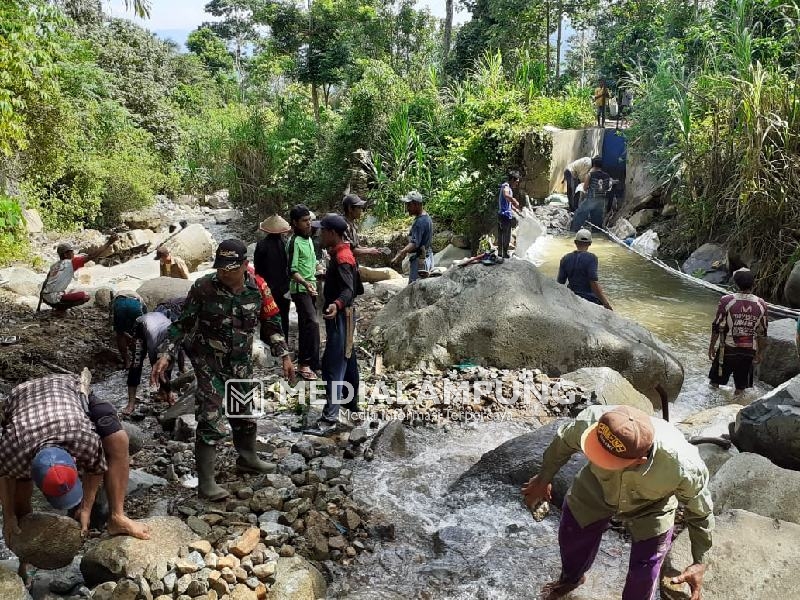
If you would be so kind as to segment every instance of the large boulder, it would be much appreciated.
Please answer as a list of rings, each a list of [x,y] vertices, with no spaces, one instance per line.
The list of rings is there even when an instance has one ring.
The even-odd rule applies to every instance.
[[[434,255],[434,266],[447,268],[453,265],[453,263],[462,260],[471,256],[471,251],[459,248],[453,245],[449,245]]]
[[[123,212],[120,216],[120,220],[131,229],[150,229],[156,232],[167,223],[167,219],[162,213],[155,209],[146,209],[144,210]]]
[[[74,519],[49,513],[33,512],[20,519],[18,523],[21,533],[17,535],[12,535],[8,542],[11,549],[21,560],[41,569],[59,569],[70,564],[81,549],[83,541],[79,524]]]
[[[661,406],[654,388],[661,383],[671,400],[677,396],[683,381],[683,368],[661,341],[643,327],[610,311],[581,299],[564,286],[560,285],[526,261],[507,261],[503,264],[487,267],[479,264],[447,271],[443,276],[420,281],[406,288],[389,301],[373,321],[370,336],[389,367],[413,369],[426,362],[443,369],[466,359],[501,368],[539,367],[551,374],[558,374],[589,366],[607,366],[622,374],[636,389],[649,397],[655,406]]]
[[[682,264],[682,272],[692,275],[698,275],[700,278],[713,283],[720,283],[727,278],[727,249],[722,246],[710,243],[706,243],[693,252],[687,260]]]
[[[709,472],[710,477],[714,477],[723,466],[731,459],[739,454],[738,450],[734,446],[726,447],[717,443],[698,443],[696,447],[701,458],[706,465]]]
[[[713,477],[709,486],[712,494],[715,513],[719,514],[727,510],[740,509],[771,518],[800,524],[800,473],[776,466],[766,458],[753,453],[741,453],[727,461]]]
[[[316,600],[327,597],[327,586],[325,580],[318,570],[309,562],[298,556],[287,558],[282,557],[278,559],[275,575],[275,581],[270,588],[268,600]]]
[[[796,341],[797,323],[795,319],[786,318],[770,322],[768,328],[768,335],[763,350],[762,362],[757,366],[759,380],[773,386],[777,386],[800,373],[800,361]]]
[[[794,265],[786,282],[784,288],[784,298],[788,305],[795,308],[800,307],[800,261],[797,261]]]
[[[800,562],[800,526],[793,523],[778,521],[742,510],[732,510],[717,517],[713,545],[709,552],[702,597],[706,600],[763,600],[794,599],[798,598],[795,570]],[[661,595],[662,600],[689,600],[690,596],[687,584],[676,586],[668,582],[692,563],[691,546],[688,530],[684,530],[675,540],[662,568]]]
[[[570,420],[559,419],[535,431],[514,438],[486,453],[465,473],[453,485],[451,490],[456,492],[473,487],[473,483],[489,481],[518,485],[526,483],[529,479],[539,473],[543,460],[543,454],[552,441],[558,428]],[[553,500],[556,505],[560,506],[574,478],[587,461],[582,453],[575,453],[565,466],[561,468],[553,481]]]
[[[195,271],[201,263],[211,260],[215,249],[215,244],[212,236],[208,230],[200,224],[195,223],[190,225],[173,236],[163,243],[170,250],[172,254],[180,257],[185,261],[190,272]]]
[[[637,232],[635,227],[626,219],[620,217],[610,230],[612,234],[620,239],[624,240],[630,237],[635,237]]]
[[[15,573],[9,570],[4,567],[0,567],[0,597],[4,600],[30,600],[30,596],[21,578]]]
[[[674,424],[689,439],[694,437],[717,438],[729,435],[730,426],[736,419],[738,414],[744,406],[737,404],[730,404],[707,409],[693,414]]]
[[[143,540],[123,536],[107,538],[101,541],[84,555],[81,565],[81,571],[87,586],[93,587],[107,581],[116,581],[122,577],[135,578],[144,574],[148,568],[166,573],[167,563],[175,560],[182,546],[186,546],[197,537],[181,519],[174,517],[153,517],[142,521],[150,526],[151,540]]]
[[[362,282],[367,283],[373,283],[395,279],[402,279],[402,275],[393,269],[388,267],[376,268],[363,266],[359,265],[359,272]]]
[[[800,470],[800,374],[768,393],[761,398],[742,409],[738,414],[730,432],[733,443],[743,452],[753,452],[765,456],[777,465],[789,469]]]
[[[646,228],[653,222],[658,213],[657,209],[643,209],[630,216],[628,220],[629,224],[635,229]]]
[[[44,231],[44,225],[39,212],[35,209],[23,209],[22,213],[26,228],[27,233],[31,234],[40,233]]]
[[[574,382],[586,392],[594,392],[598,403],[606,405],[625,405],[637,408],[649,414],[653,411],[652,403],[648,398],[639,392],[619,373],[607,367],[586,367],[562,375],[560,379]]]
[[[152,309],[159,304],[171,299],[186,296],[193,283],[192,281],[177,278],[167,277],[159,277],[146,281],[137,289],[137,293],[141,296],[147,306]]]
[[[0,269],[0,286],[20,296],[25,296],[38,297],[45,277],[25,267],[8,267],[10,268]]]

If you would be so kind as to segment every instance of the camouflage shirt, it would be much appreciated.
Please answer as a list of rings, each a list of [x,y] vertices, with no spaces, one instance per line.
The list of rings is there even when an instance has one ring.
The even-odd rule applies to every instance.
[[[251,353],[254,336],[260,321],[268,331],[269,342],[273,356],[282,356],[288,354],[288,348],[282,335],[280,314],[268,317],[262,311],[263,296],[258,284],[250,274],[246,276],[244,290],[235,294],[218,280],[215,272],[197,280],[190,289],[180,318],[170,326],[167,339],[158,350],[161,355],[166,354],[175,359],[182,342],[192,334],[189,350],[194,361],[200,361],[209,371],[235,378],[249,378],[252,373]]]

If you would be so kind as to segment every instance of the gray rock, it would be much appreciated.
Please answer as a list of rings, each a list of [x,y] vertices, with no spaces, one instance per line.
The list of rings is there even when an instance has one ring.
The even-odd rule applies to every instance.
[[[129,579],[124,579],[119,581],[111,596],[112,600],[137,600],[141,590],[135,582]]]
[[[696,446],[700,456],[708,468],[709,474],[712,478],[722,467],[726,463],[732,458],[739,454],[738,450],[733,446],[727,449],[725,449],[716,444],[710,443],[701,443]]]
[[[586,367],[569,373],[563,374],[560,379],[574,382],[586,392],[595,392],[597,403],[607,405],[625,405],[635,407],[649,414],[653,412],[652,402],[645,396],[636,390],[622,375],[607,367]]]
[[[204,520],[195,516],[190,516],[187,520],[187,524],[191,530],[201,537],[204,537],[211,533],[212,527]]]
[[[800,525],[771,519],[740,510],[733,510],[718,516],[713,534],[714,543],[708,555],[707,566],[703,587],[703,597],[709,600],[772,600],[797,598],[797,586],[794,576],[800,560]],[[668,582],[693,562],[688,530],[684,530],[675,540],[662,568],[661,596],[662,600],[689,600],[688,585],[675,586]]]
[[[540,471],[544,452],[552,441],[558,428],[569,420],[559,419],[535,431],[514,438],[482,456],[479,461],[458,479],[451,488],[451,492],[460,493],[473,489],[478,482],[489,480],[520,486]],[[552,482],[554,504],[561,506],[565,495],[576,475],[587,462],[582,453],[576,453],[565,466],[561,468]]]
[[[373,438],[370,444],[370,448],[376,456],[408,456],[408,451],[403,424],[401,420],[392,420],[387,423]]]
[[[335,457],[331,456],[327,456],[322,458],[321,463],[321,468],[325,470],[329,478],[336,477],[338,476],[342,469],[343,465],[342,461]]]
[[[177,574],[174,572],[169,572],[163,579],[164,590],[166,594],[172,594],[175,588],[177,581]]]
[[[30,597],[25,587],[21,578],[15,573],[3,567],[0,567],[0,597],[4,600],[30,600]]]
[[[356,445],[363,443],[368,437],[366,429],[363,427],[355,427],[350,431],[348,441]]]
[[[296,443],[292,445],[291,450],[292,453],[299,454],[308,460],[313,459],[316,455],[313,443],[306,437],[301,437]]]
[[[112,288],[108,287],[100,287],[95,293],[95,306],[101,309],[105,310],[109,309],[113,292]]]
[[[214,217],[217,224],[227,224],[234,220],[237,220],[241,216],[238,210],[230,209],[223,209],[215,212]]]
[[[610,230],[612,234],[613,234],[620,239],[624,240],[630,237],[635,237],[637,232],[635,227],[626,219],[620,217]]]
[[[738,413],[743,409],[742,405],[736,404],[732,404],[714,407],[693,414],[679,422],[674,423],[677,428],[689,439],[696,437],[721,437],[729,435],[730,425],[736,420]]]
[[[123,421],[122,424],[123,428],[128,435],[129,441],[129,455],[132,456],[138,453],[144,446],[145,436],[140,427],[128,421]]]
[[[191,395],[177,402],[166,410],[159,419],[160,422],[165,431],[173,431],[177,418],[182,415],[193,414],[195,403],[194,395]]]
[[[289,558],[278,558],[275,576],[275,581],[269,590],[268,600],[316,600],[327,596],[327,586],[323,577],[313,565],[301,557],[296,556]]]
[[[205,595],[208,591],[208,585],[206,581],[196,580],[192,580],[189,584],[185,591],[187,595],[194,598],[198,596]]]
[[[86,582],[90,587],[106,581],[112,581],[124,577],[135,577],[144,573],[148,566],[155,564],[166,564],[177,556],[180,549],[196,539],[196,535],[177,517],[154,517],[142,521],[150,526],[151,540],[141,540],[130,537],[114,537],[102,540],[85,554],[81,564],[81,571]]]
[[[659,212],[654,209],[643,209],[630,216],[628,220],[631,226],[637,229],[646,228],[651,224]]]
[[[447,245],[446,247],[434,255],[434,266],[438,267],[449,268],[455,263],[471,256],[471,251],[467,249],[462,249],[452,245]]]
[[[190,272],[196,271],[199,265],[204,262],[211,260],[215,249],[215,243],[212,235],[203,225],[195,223],[182,230],[163,244],[170,250],[172,254],[181,257],[185,262]]]
[[[155,209],[146,209],[144,210],[123,212],[120,216],[120,220],[131,229],[150,229],[156,232],[168,222],[165,216]]]
[[[101,584],[95,588],[92,592],[91,600],[112,600],[113,593],[117,586],[117,583],[113,581],[109,581]]]
[[[27,562],[38,568],[45,569],[57,569],[70,565],[82,547],[83,542],[80,531],[80,526],[74,519],[49,513],[34,512],[23,517],[19,521],[20,534],[12,536],[8,543],[9,547],[23,562]]]
[[[28,234],[41,233],[44,229],[44,225],[38,210],[30,208],[22,209],[22,214],[26,229]]]
[[[756,366],[758,378],[769,385],[777,386],[800,374],[800,361],[796,344],[796,332],[797,324],[796,320],[787,318],[769,322],[768,333],[763,350],[762,362]]]
[[[714,501],[714,510],[718,514],[731,509],[740,509],[774,519],[800,524],[800,472],[784,469],[775,465],[760,455],[749,453],[741,453],[727,461],[711,480],[709,487]]]
[[[278,519],[280,518],[283,513],[277,510],[270,510],[261,514],[258,519],[259,524],[266,523],[278,523]]]
[[[177,441],[188,442],[194,439],[197,426],[197,421],[195,415],[191,414],[185,414],[178,417],[175,421],[173,432],[173,439]]]
[[[152,488],[158,486],[167,486],[167,480],[138,469],[131,469],[130,472],[127,493],[127,497],[132,497],[144,494]]]
[[[445,368],[468,358],[495,367],[520,368],[535,364],[547,372],[563,373],[590,366],[607,366],[622,374],[636,389],[650,398],[655,407],[661,405],[654,388],[661,383],[671,400],[676,397],[683,383],[683,368],[661,341],[641,326],[599,306],[586,302],[526,261],[507,261],[490,269],[478,265],[450,270],[441,277],[425,280],[407,288],[390,300],[374,320],[369,334],[387,367],[414,368],[423,362]],[[486,305],[498,308],[487,312]]]
[[[143,299],[148,307],[154,307],[161,303],[171,299],[185,297],[192,285],[191,281],[177,278],[167,277],[157,277],[144,282],[136,291]]]
[[[30,269],[23,267],[8,267],[10,268],[0,269],[0,279],[2,288],[9,290],[20,296],[26,296],[38,298],[42,286],[43,276]]]
[[[260,525],[260,529],[262,533],[263,543],[272,547],[278,547],[294,536],[294,532],[290,527],[271,522],[262,522]]]
[[[794,265],[786,282],[784,288],[784,297],[789,306],[796,308],[800,306],[800,261],[797,261]]]
[[[80,560],[75,560],[70,566],[60,571],[53,574],[53,578],[49,584],[49,590],[54,593],[65,595],[71,592],[79,586],[83,584],[83,578],[79,570]]]
[[[290,475],[300,473],[306,469],[307,467],[305,458],[301,454],[291,453],[284,458],[279,464],[279,470],[281,474]]]
[[[721,271],[727,276],[727,259],[728,253],[726,247],[711,243],[707,243],[696,249],[684,263],[681,268],[683,272],[688,274],[693,275],[702,271],[704,275],[700,275],[703,279],[705,274],[716,271]],[[720,265],[715,267],[715,264]]]
[[[758,400],[745,407],[739,412],[731,429],[731,439],[741,452],[753,452],[765,456],[777,465],[789,469],[800,470],[800,374],[768,393]]]

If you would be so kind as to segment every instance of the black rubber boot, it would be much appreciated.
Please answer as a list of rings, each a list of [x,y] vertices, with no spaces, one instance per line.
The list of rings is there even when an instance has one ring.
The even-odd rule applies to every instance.
[[[274,473],[276,469],[273,465],[260,459],[256,451],[257,431],[255,426],[251,427],[232,427],[232,436],[234,445],[239,455],[236,465],[241,471],[250,473],[263,474]]]
[[[217,484],[215,480],[215,466],[217,451],[216,446],[210,445],[205,443],[198,437],[195,446],[195,456],[199,482],[198,489],[198,496],[215,502],[226,498],[231,495],[228,491]]]

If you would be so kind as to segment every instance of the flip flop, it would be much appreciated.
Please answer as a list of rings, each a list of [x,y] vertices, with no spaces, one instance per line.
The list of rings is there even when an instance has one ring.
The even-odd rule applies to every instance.
[[[308,367],[303,367],[305,368],[298,369],[296,372],[297,375],[307,381],[316,381],[318,378],[316,374]]]

